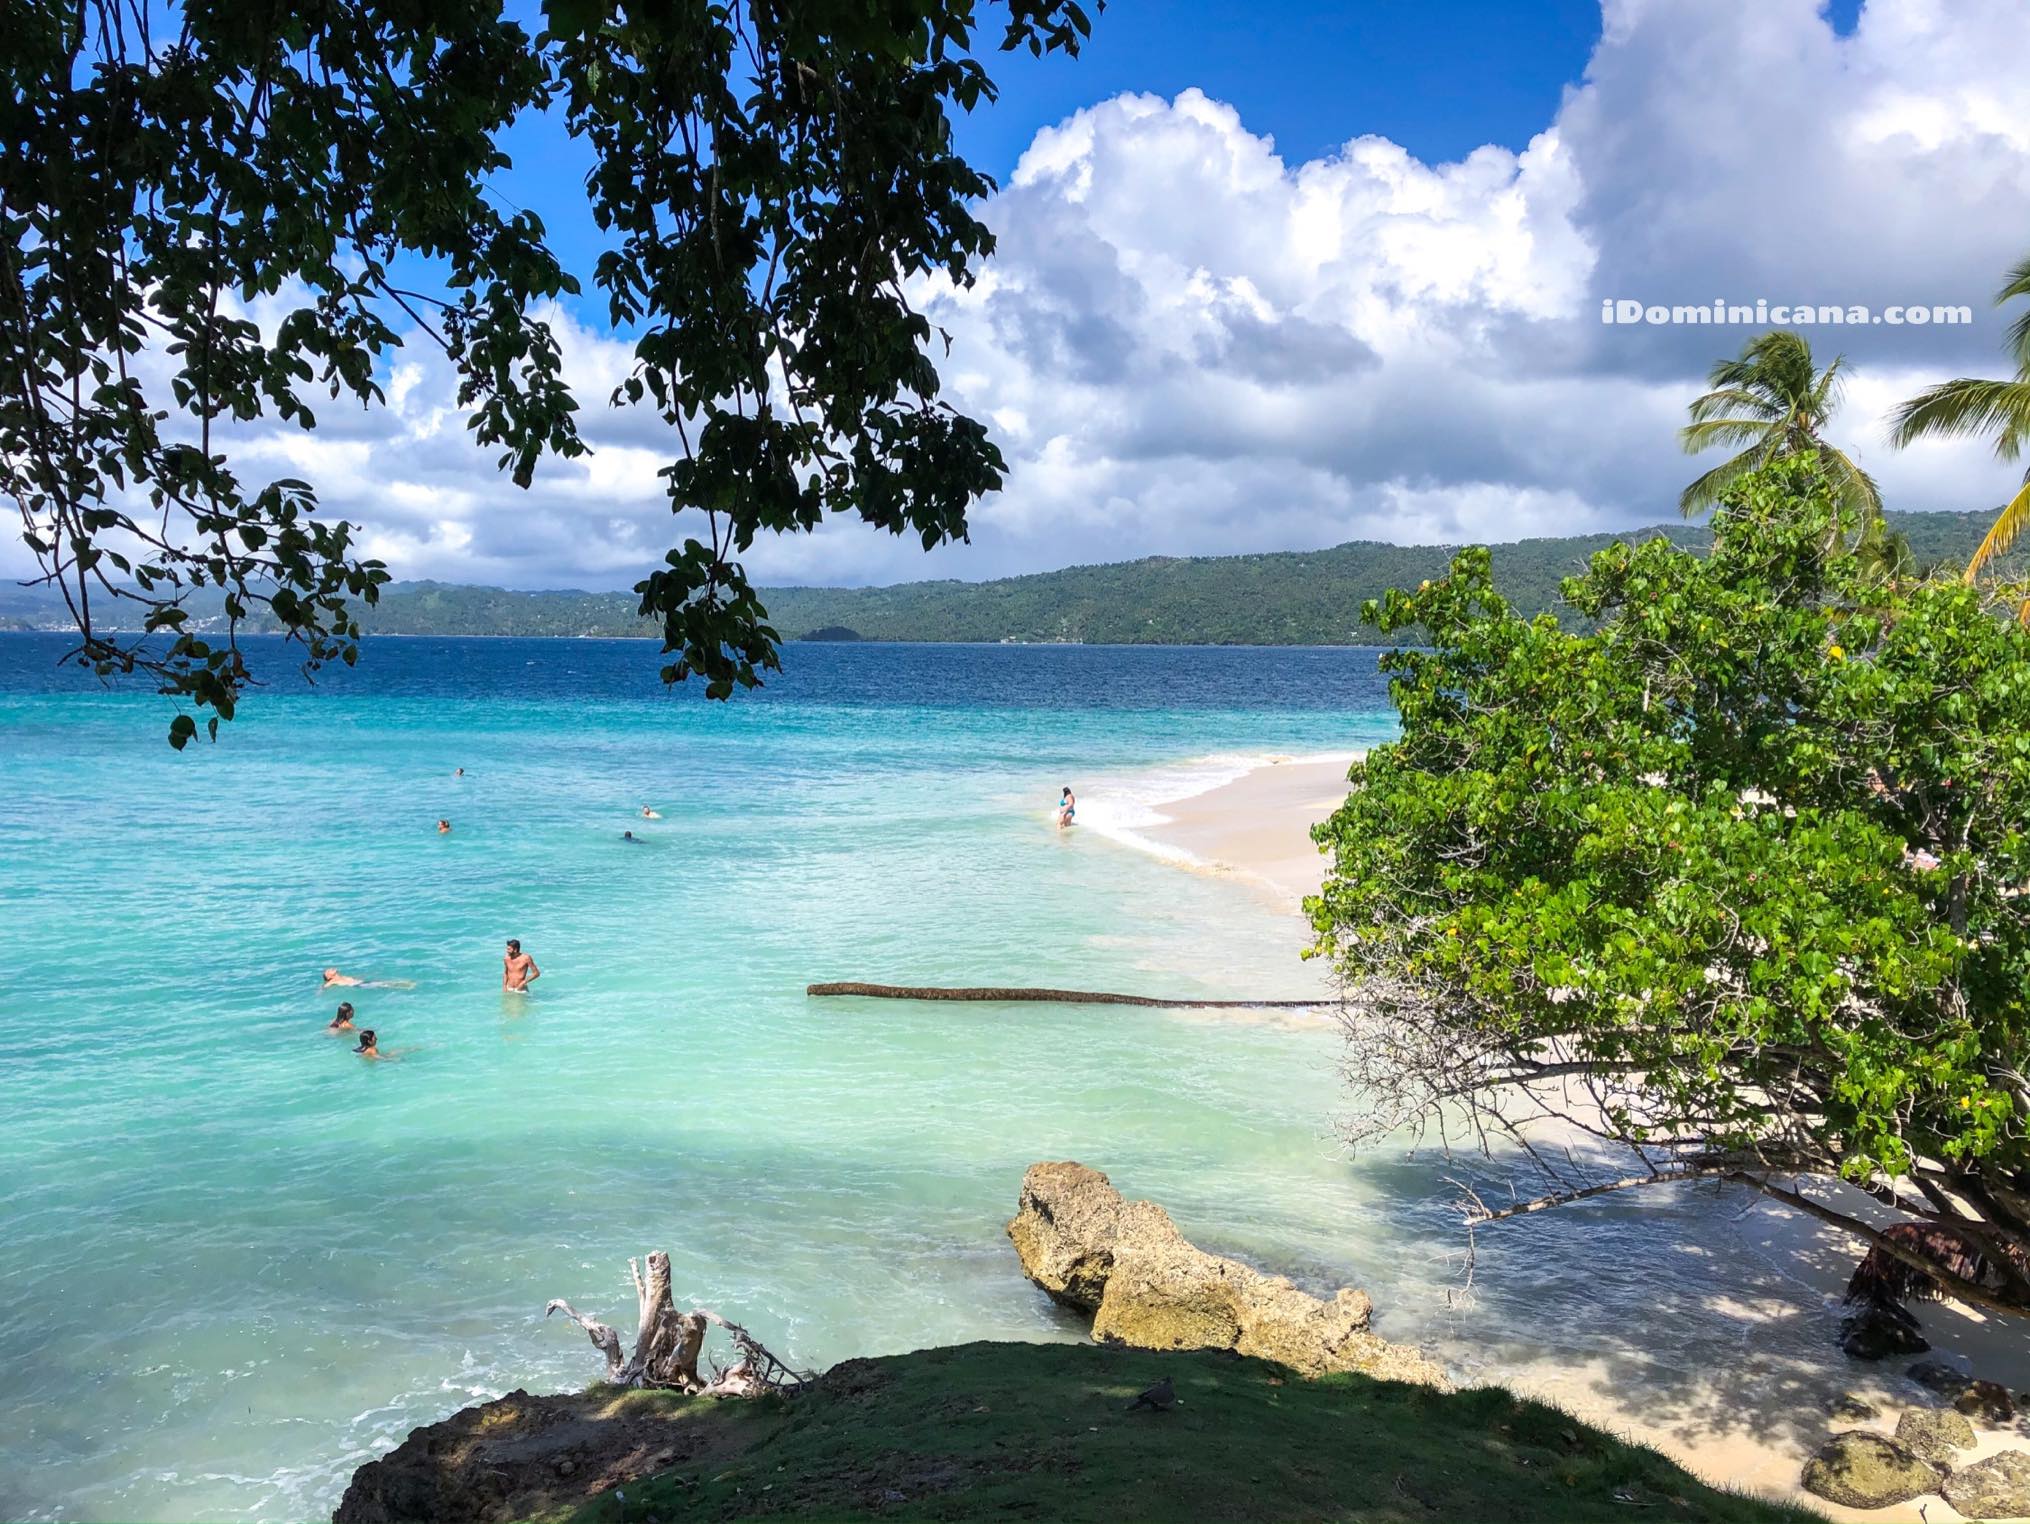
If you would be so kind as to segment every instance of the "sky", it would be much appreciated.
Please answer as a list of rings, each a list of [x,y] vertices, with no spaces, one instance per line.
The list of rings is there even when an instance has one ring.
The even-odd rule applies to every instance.
[[[1133,557],[1319,548],[1358,539],[1448,544],[1630,527],[1672,519],[1680,487],[1712,461],[1687,459],[1674,438],[1709,366],[1760,328],[1603,324],[1601,301],[1966,305],[1973,326],[1806,326],[1821,359],[1844,353],[1851,377],[1831,436],[1878,476],[1892,509],[1992,508],[2020,478],[1977,442],[1888,449],[1883,422],[1897,401],[1948,375],[2003,372],[1996,288],[2030,248],[2030,6],[2007,0],[1574,0],[1303,4],[1114,0],[1081,59],[1000,58],[1001,100],[960,125],[960,148],[1001,183],[980,210],[1000,244],[970,291],[927,279],[911,294],[954,341],[939,365],[949,400],[987,422],[1010,463],[1006,488],[974,509],[970,542],[932,552],[852,523],[756,544],[746,563],[761,584],[981,578]],[[466,441],[443,367],[412,347],[391,371],[388,406],[299,436],[279,427],[238,440],[245,470],[308,476],[396,575],[526,587],[628,587],[689,531],[660,497],[653,438],[600,405],[628,359],[594,297],[555,314],[593,455],[547,465],[523,493]],[[553,122],[517,127],[501,195],[541,211],[566,262],[588,269],[597,238],[577,200],[584,159]]]

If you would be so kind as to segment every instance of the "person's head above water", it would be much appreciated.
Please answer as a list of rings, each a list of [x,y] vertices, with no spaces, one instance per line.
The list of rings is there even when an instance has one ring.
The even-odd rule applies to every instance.
[[[333,1028],[341,1028],[350,1027],[355,1013],[354,1006],[349,1002],[342,1002],[338,1007],[335,1015],[330,1024]]]
[[[364,1029],[359,1034],[360,1040],[358,1045],[353,1051],[357,1053],[376,1053],[376,1032],[372,1029]]]
[[[624,830],[622,839],[630,841],[635,839],[631,830]]]
[[[437,823],[437,831],[440,833],[449,833],[452,829],[451,824],[448,819],[440,818]]]

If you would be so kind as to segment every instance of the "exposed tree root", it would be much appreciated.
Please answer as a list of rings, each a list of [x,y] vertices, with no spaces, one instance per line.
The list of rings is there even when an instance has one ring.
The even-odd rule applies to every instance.
[[[703,1308],[678,1313],[672,1303],[669,1254],[655,1250],[640,1264],[630,1258],[629,1269],[637,1294],[637,1328],[633,1355],[622,1359],[620,1335],[613,1327],[578,1312],[566,1300],[554,1299],[547,1304],[545,1316],[560,1310],[581,1328],[606,1360],[605,1380],[618,1386],[667,1388],[707,1397],[746,1397],[793,1391],[815,1378],[813,1373],[795,1370],[760,1343],[745,1328]],[[714,1360],[711,1377],[702,1376],[697,1367],[708,1325],[722,1328],[729,1336],[739,1357],[729,1367]]]
[[[874,998],[937,1001],[1013,1002],[1107,1004],[1169,1008],[1267,1009],[1306,1009],[1335,1004],[1333,997],[1304,1000],[1233,1000],[1182,998],[1159,998],[1119,993],[1022,987],[920,987],[846,981],[807,985],[807,997],[850,996]]]

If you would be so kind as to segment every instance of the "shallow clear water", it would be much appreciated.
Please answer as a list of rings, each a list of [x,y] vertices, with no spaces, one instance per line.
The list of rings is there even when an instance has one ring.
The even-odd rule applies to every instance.
[[[1,1198],[0,1517],[280,1517],[327,1511],[356,1462],[476,1395],[583,1383],[597,1359],[577,1331],[539,1317],[551,1295],[630,1320],[625,1257],[667,1246],[681,1295],[734,1314],[807,1363],[979,1336],[1064,1337],[1070,1330],[1024,1282],[1001,1230],[1028,1162],[1078,1156],[1170,1206],[1201,1238],[1325,1280],[1360,1275],[1376,1246],[1340,1231],[1365,1191],[1332,1143],[1334,1042],[1320,1029],[1119,1009],[940,1007],[807,1000],[812,979],[1058,984],[1270,996],[1314,993],[1294,923],[1248,892],[1048,823],[1059,784],[1121,797],[1134,770],[1234,752],[1346,750],[1391,730],[1372,653],[798,646],[782,681],[727,706],[661,690],[652,646],[623,642],[379,641],[361,668],[305,691],[275,647],[258,654],[276,677],[216,744],[168,751],[165,702],[53,674],[55,638],[0,638]],[[331,964],[416,987],[346,992],[400,1063],[367,1065],[320,1031],[336,1003],[316,971]],[[500,942],[518,934],[545,972],[529,998],[499,992]]]

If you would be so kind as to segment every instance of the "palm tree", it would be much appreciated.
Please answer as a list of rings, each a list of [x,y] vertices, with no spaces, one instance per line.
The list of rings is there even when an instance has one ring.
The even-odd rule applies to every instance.
[[[1891,438],[1899,448],[1925,436],[1961,437],[1992,432],[1998,457],[2015,462],[2030,439],[2030,309],[2009,327],[2006,347],[2016,363],[2016,378],[2004,381],[1958,378],[1928,390],[1903,405],[1896,413]],[[2005,554],[2030,522],[2030,472],[2021,487],[2000,512],[1967,566],[1963,577],[1970,585],[1987,565]],[[2015,268],[1996,298],[1998,305],[2018,297],[2030,297],[2030,258]],[[2018,609],[2020,621],[2030,626],[2030,597]]]
[[[1775,330],[1752,339],[1737,358],[1718,362],[1708,374],[1712,389],[1690,405],[1691,422],[1679,434],[1688,455],[1717,446],[1745,446],[1740,453],[1694,480],[1681,494],[1680,507],[1686,517],[1712,506],[1735,478],[1785,456],[1816,450],[1841,504],[1862,514],[1864,540],[1880,530],[1882,506],[1879,488],[1845,453],[1827,442],[1820,433],[1839,403],[1843,357],[1817,371],[1808,342],[1796,332]]]

